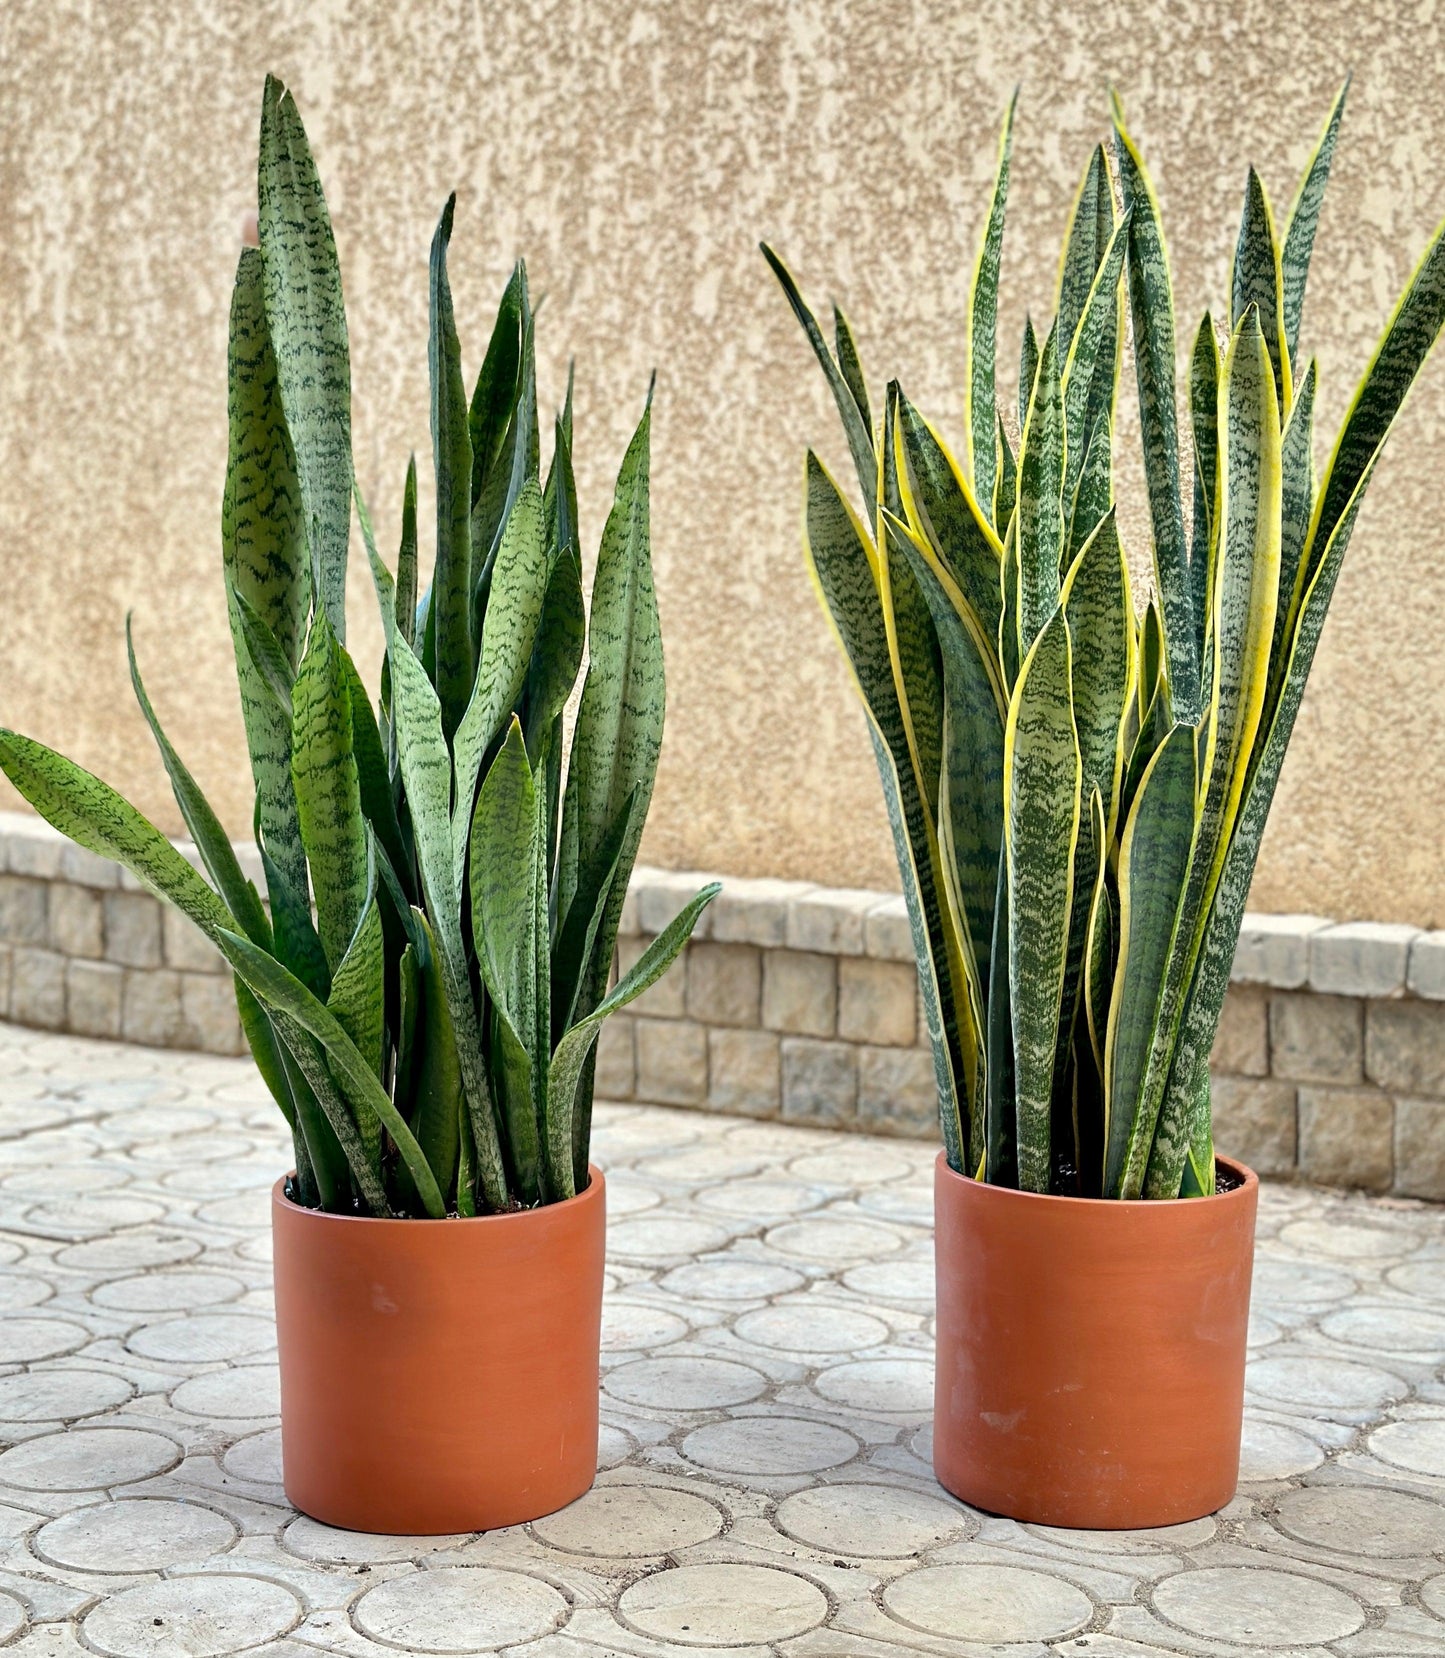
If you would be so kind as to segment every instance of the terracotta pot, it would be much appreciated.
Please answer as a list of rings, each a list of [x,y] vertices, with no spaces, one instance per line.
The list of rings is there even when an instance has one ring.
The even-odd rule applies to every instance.
[[[605,1185],[595,1166],[587,1190],[569,1201],[511,1214],[443,1220],[355,1218],[298,1207],[273,1188],[274,1276],[280,1367],[284,1485],[288,1498],[299,1510],[333,1527],[363,1532],[442,1534],[488,1530],[540,1517],[582,1496],[595,1478],[598,1436],[599,1338],[605,1239]]]
[[[980,1183],[955,1173],[940,1154],[935,1171],[937,1359],[933,1458],[936,1475],[945,1488],[975,1507],[1024,1521],[1086,1529],[1143,1528],[1179,1523],[1214,1512],[1231,1499],[1237,1485],[1257,1191],[1256,1175],[1241,1165],[1219,1161],[1242,1185],[1204,1199],[1124,1202],[1035,1195]]]

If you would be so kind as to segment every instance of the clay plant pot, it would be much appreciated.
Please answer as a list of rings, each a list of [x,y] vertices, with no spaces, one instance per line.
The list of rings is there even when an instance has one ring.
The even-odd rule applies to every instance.
[[[445,1220],[355,1218],[303,1208],[285,1198],[282,1181],[273,1189],[274,1274],[280,1369],[284,1486],[291,1504],[326,1525],[354,1531],[424,1535],[488,1530],[540,1517],[576,1499],[593,1485],[597,1459],[600,1322],[605,1240],[605,1184],[594,1166],[587,1189],[569,1201],[509,1214]]]
[[[940,1484],[974,1507],[1023,1521],[1082,1529],[1129,1529],[1171,1525],[1213,1513],[1230,1500],[1237,1486],[1258,1181],[1248,1168],[1219,1160],[1240,1185],[1207,1199],[1124,1202],[1035,1195],[971,1180],[953,1171],[940,1154],[935,1174],[937,1357],[933,1460]]]

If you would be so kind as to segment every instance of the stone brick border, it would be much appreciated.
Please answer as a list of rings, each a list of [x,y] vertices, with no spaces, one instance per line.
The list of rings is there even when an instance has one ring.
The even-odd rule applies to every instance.
[[[769,879],[727,879],[677,967],[604,1029],[598,1057],[598,1093],[606,1097],[915,1138],[936,1134],[932,1064],[920,1013],[907,916],[901,896]],[[1367,922],[1336,925],[1316,916],[1247,916],[1213,1061],[1218,1144],[1265,1174],[1445,1200],[1445,932]],[[0,812],[0,1015],[25,1025],[224,1054],[244,1053],[231,985],[220,957],[188,922],[149,895],[128,873],[73,846],[32,815]],[[709,876],[639,868],[623,913],[618,962],[625,969]],[[244,869],[261,885],[255,849],[238,846]]]

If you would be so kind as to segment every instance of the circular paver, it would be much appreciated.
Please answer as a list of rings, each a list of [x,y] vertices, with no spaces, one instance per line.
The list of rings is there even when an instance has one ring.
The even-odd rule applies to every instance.
[[[705,1425],[691,1432],[681,1441],[682,1454],[691,1462],[717,1472],[763,1476],[800,1475],[839,1466],[855,1458],[860,1448],[857,1439],[843,1430],[826,1423],[799,1418],[772,1416],[749,1416]]]
[[[1385,1274],[1385,1280],[1391,1287],[1416,1297],[1436,1303],[1445,1303],[1445,1273],[1439,1260],[1415,1260],[1392,1268]]]
[[[1353,1276],[1335,1268],[1289,1259],[1262,1257],[1256,1259],[1252,1287],[1254,1300],[1271,1307],[1277,1304],[1315,1306],[1345,1299],[1356,1292],[1357,1286]]]
[[[57,1264],[70,1269],[84,1271],[110,1271],[129,1273],[178,1263],[192,1258],[201,1252],[202,1246],[197,1239],[182,1236],[143,1231],[98,1239],[62,1248],[55,1257]]]
[[[725,1300],[762,1299],[796,1290],[806,1281],[802,1274],[782,1265],[738,1256],[723,1255],[706,1257],[672,1269],[661,1279],[660,1288],[687,1299],[716,1299]]]
[[[972,1522],[966,1512],[941,1498],[904,1487],[875,1484],[849,1483],[814,1487],[789,1496],[777,1507],[776,1524],[786,1535],[823,1552],[874,1558],[907,1558],[954,1541],[972,1531]]]
[[[806,1353],[852,1352],[873,1347],[889,1339],[889,1326],[869,1314],[823,1302],[787,1301],[745,1313],[734,1324],[735,1333],[744,1340],[772,1349]]]
[[[1292,1428],[1246,1415],[1243,1425],[1240,1466],[1240,1480],[1246,1483],[1288,1479],[1312,1471],[1324,1462],[1324,1451],[1314,1440]]]
[[[41,1370],[17,1373],[0,1379],[0,1422],[49,1422],[78,1420],[119,1406],[131,1396],[132,1386],[125,1379],[112,1373],[81,1369],[46,1368]]]
[[[933,1406],[933,1365],[924,1359],[880,1359],[853,1361],[833,1366],[823,1371],[814,1384],[817,1392],[827,1400],[869,1413],[904,1414],[912,1416],[931,1413]]]
[[[1407,1234],[1393,1228],[1357,1225],[1332,1219],[1302,1219],[1285,1224],[1279,1235],[1282,1242],[1303,1252],[1344,1261],[1380,1261],[1408,1253],[1414,1246]]]
[[[299,1516],[285,1530],[282,1540],[288,1552],[300,1559],[316,1563],[355,1565],[385,1564],[411,1561],[437,1551],[454,1547],[465,1541],[462,1535],[414,1537],[384,1534],[354,1533],[328,1527],[305,1516]]]
[[[626,1301],[615,1298],[604,1298],[601,1328],[601,1349],[606,1352],[635,1351],[663,1346],[688,1334],[690,1327],[685,1319],[672,1312],[649,1303]]]
[[[22,1272],[0,1272],[0,1312],[7,1313],[18,1312],[41,1304],[54,1295],[54,1288],[50,1283],[36,1275]]]
[[[636,1557],[660,1555],[708,1540],[722,1532],[724,1519],[718,1508],[700,1496],[665,1486],[646,1484],[611,1484],[597,1486],[569,1506],[532,1524],[532,1532],[546,1544],[577,1554],[604,1557]]]
[[[609,1228],[608,1254],[618,1259],[648,1261],[688,1256],[717,1250],[727,1243],[728,1235],[723,1229],[708,1222],[669,1215],[645,1215],[639,1218],[623,1221]]]
[[[1445,1478],[1445,1418],[1413,1418],[1385,1424],[1371,1433],[1367,1442],[1371,1451],[1392,1465],[1414,1472]]]
[[[237,1299],[245,1292],[245,1286],[238,1280],[223,1274],[176,1270],[160,1272],[108,1281],[91,1292],[91,1300],[98,1305],[119,1310],[144,1313],[168,1311],[187,1311]]]
[[[561,1626],[569,1611],[565,1597],[548,1583],[520,1572],[480,1566],[458,1566],[417,1572],[387,1581],[364,1593],[352,1611],[359,1632],[405,1650],[438,1653],[482,1653],[539,1637]]]
[[[862,1190],[857,1199],[858,1208],[865,1212],[918,1227],[931,1227],[934,1220],[934,1204],[932,1187],[907,1182]]]
[[[296,1625],[304,1612],[301,1603],[290,1590],[269,1580],[231,1574],[177,1578],[123,1590],[94,1607],[83,1620],[82,1629],[90,1647],[114,1658],[216,1658],[278,1638]]]
[[[152,1432],[131,1428],[99,1427],[75,1429],[22,1441],[0,1455],[0,1482],[25,1490],[58,1492],[99,1490],[160,1474],[180,1461],[183,1452],[171,1439]]]
[[[238,1366],[193,1377],[180,1384],[171,1394],[171,1404],[188,1414],[206,1420],[214,1418],[235,1419],[274,1417],[280,1412],[279,1373],[276,1365],[260,1364]]]
[[[932,1305],[935,1295],[935,1271],[931,1260],[891,1260],[852,1267],[843,1273],[841,1282],[856,1293],[885,1301],[896,1301]]]
[[[129,1499],[75,1510],[45,1525],[36,1536],[33,1548],[42,1559],[65,1568],[104,1573],[133,1573],[157,1571],[202,1561],[228,1550],[239,1533],[228,1518],[198,1504],[156,1499]]]
[[[72,1235],[100,1235],[118,1228],[140,1226],[160,1220],[166,1214],[164,1205],[145,1199],[128,1196],[83,1196],[73,1200],[49,1201],[34,1205],[26,1211],[26,1221],[34,1227]]]
[[[24,1605],[15,1597],[4,1591],[0,1591],[0,1643],[8,1641],[24,1627],[27,1615]]]
[[[609,1219],[616,1219],[642,1212],[660,1205],[663,1200],[662,1194],[655,1188],[636,1181],[613,1176],[608,1182],[606,1198]]]
[[[1429,1580],[1422,1586],[1420,1595],[1421,1601],[1425,1608],[1445,1622],[1445,1573]]]
[[[630,1434],[611,1424],[604,1422],[599,1424],[598,1469],[610,1469],[626,1461],[636,1447],[636,1442]]]
[[[1321,1321],[1320,1331],[1331,1339],[1371,1352],[1435,1365],[1445,1358],[1445,1315],[1412,1307],[1355,1306],[1334,1311]]]
[[[126,1344],[130,1351],[145,1358],[174,1363],[214,1363],[234,1360],[271,1349],[275,1344],[275,1327],[272,1320],[261,1315],[238,1312],[205,1313],[144,1325],[132,1332]]]
[[[744,1403],[757,1397],[767,1387],[767,1379],[751,1367],[728,1360],[683,1356],[630,1361],[606,1373],[603,1386],[615,1398],[637,1406],[675,1410],[691,1410],[720,1408]]]
[[[740,1180],[757,1172],[759,1165],[758,1157],[717,1144],[707,1144],[643,1160],[640,1166],[649,1175],[671,1181],[690,1183]]]
[[[1370,1410],[1405,1397],[1410,1389],[1401,1378],[1386,1370],[1348,1360],[1299,1355],[1270,1356],[1249,1363],[1246,1373],[1246,1390],[1281,1402],[1327,1410]]]
[[[794,1158],[786,1165],[789,1172],[801,1179],[829,1186],[872,1186],[902,1178],[913,1172],[916,1165],[904,1156],[875,1142],[865,1144],[840,1144],[827,1150],[807,1153]]]
[[[694,1200],[700,1208],[731,1216],[765,1221],[799,1213],[815,1207],[826,1198],[824,1192],[817,1187],[798,1182],[763,1179],[747,1179],[736,1181],[698,1193]]]
[[[239,1479],[249,1482],[278,1485],[282,1483],[281,1433],[278,1427],[241,1438],[227,1450],[222,1460],[226,1472]]]
[[[622,1592],[618,1609],[630,1625],[647,1636],[684,1645],[727,1646],[759,1644],[790,1639],[818,1626],[827,1615],[828,1603],[822,1590],[804,1578],[771,1567],[749,1564],[682,1565],[644,1578]]]
[[[90,1340],[88,1332],[81,1326],[58,1319],[35,1317],[8,1317],[0,1321],[0,1365],[35,1362],[73,1352]]]
[[[790,1256],[831,1264],[857,1262],[888,1254],[902,1247],[903,1239],[898,1233],[884,1226],[860,1220],[815,1218],[782,1223],[766,1232],[764,1241],[771,1247]]]
[[[1302,1488],[1287,1493],[1279,1500],[1274,1518],[1279,1529],[1298,1540],[1352,1555],[1386,1558],[1416,1555],[1427,1556],[1445,1550],[1445,1508],[1420,1496],[1378,1487],[1331,1486]]]
[[[1180,1573],[1158,1583],[1154,1590],[1154,1607],[1165,1619],[1192,1634],[1207,1639],[1262,1647],[1319,1645],[1350,1636],[1363,1627],[1366,1616],[1357,1602],[1338,1588],[1306,1575],[1255,1567],[1213,1567]]]
[[[943,1638],[965,1639],[981,1645],[1046,1640],[1067,1636],[1086,1626],[1093,1616],[1093,1604],[1081,1589],[1064,1580],[1024,1568],[987,1564],[929,1566],[893,1581],[883,1592],[883,1606],[891,1617],[916,1630]]]

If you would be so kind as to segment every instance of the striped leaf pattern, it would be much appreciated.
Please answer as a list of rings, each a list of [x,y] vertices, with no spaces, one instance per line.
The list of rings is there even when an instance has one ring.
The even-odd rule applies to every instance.
[[[1445,324],[1445,227],[1436,233],[1388,323],[1321,475],[1312,457],[1319,368],[1297,356],[1304,285],[1345,101],[1339,94],[1279,235],[1262,178],[1250,170],[1228,296],[1198,327],[1188,361],[1189,480],[1181,459],[1173,295],[1158,199],[1117,97],[1112,97],[1113,165],[1102,145],[1090,154],[1072,207],[1048,329],[1025,325],[1020,361],[1017,457],[995,383],[998,263],[1014,116],[1010,105],[968,305],[962,465],[895,382],[862,456],[872,417],[857,343],[835,307],[835,360],[792,278],[769,256],[833,386],[860,478],[862,519],[810,451],[806,471],[806,550],[816,585],[866,711],[912,928],[947,1159],[958,1172],[999,1184],[1092,1197],[1164,1199],[1208,1195],[1216,1188],[1208,1064],[1256,855],[1325,616],[1365,490],[1407,393]],[[1113,439],[1134,417],[1115,415],[1126,325],[1131,330],[1155,584],[1137,612],[1115,510]],[[1223,358],[1213,316],[1231,324]]]

